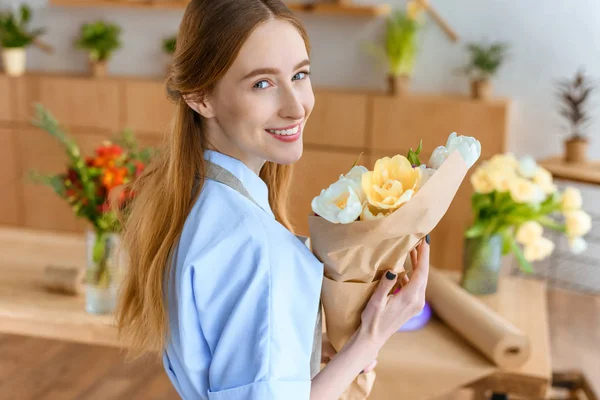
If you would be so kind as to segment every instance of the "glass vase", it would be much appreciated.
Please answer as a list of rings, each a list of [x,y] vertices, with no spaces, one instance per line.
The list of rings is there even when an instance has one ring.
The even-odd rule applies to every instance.
[[[119,252],[120,242],[120,237],[117,233],[102,232],[98,232],[94,230],[86,230],[86,270],[85,293],[85,307],[87,312],[93,314],[110,314],[115,310],[117,299],[117,294],[123,267],[122,258]]]
[[[469,292],[475,295],[483,295],[496,293],[498,287],[498,283],[502,262],[503,239],[501,235],[491,235],[493,236],[470,239],[466,239],[465,244],[465,250],[463,260],[463,270],[461,286]]]

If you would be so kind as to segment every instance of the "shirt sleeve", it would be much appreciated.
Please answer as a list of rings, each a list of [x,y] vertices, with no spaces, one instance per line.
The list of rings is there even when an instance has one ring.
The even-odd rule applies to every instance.
[[[200,323],[211,351],[212,358],[210,362],[208,374],[208,398],[212,400],[268,400],[272,399],[307,400],[310,396],[310,355],[311,345],[304,334],[298,333],[294,321],[299,321],[307,325],[305,310],[297,305],[301,290],[300,284],[282,283],[285,293],[277,286],[282,277],[273,272],[273,262],[265,235],[260,235],[260,226],[256,226],[253,233],[237,233],[225,240],[219,241],[211,252],[213,259],[204,261],[202,269],[211,269],[209,273],[195,273],[193,282],[195,301]]]

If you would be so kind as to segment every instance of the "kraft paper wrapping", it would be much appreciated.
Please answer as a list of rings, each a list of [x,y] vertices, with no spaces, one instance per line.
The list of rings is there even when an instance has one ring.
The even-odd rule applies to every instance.
[[[361,321],[361,314],[385,271],[391,269],[400,274],[404,272],[404,263],[409,253],[423,237],[432,231],[446,213],[469,168],[459,152],[454,152],[448,158],[411,200],[393,213],[384,218],[371,221],[360,221],[349,224],[333,224],[320,217],[310,215],[309,223],[312,251],[319,260],[324,263],[324,275],[321,293],[328,336],[334,348],[339,352],[358,328]],[[357,378],[341,398],[345,400],[367,399],[374,382],[374,371],[371,376]]]
[[[427,300],[441,320],[477,349],[496,366],[505,369],[522,367],[530,357],[530,341],[526,334],[520,330],[493,310],[436,270],[432,268],[430,272],[427,290]]]

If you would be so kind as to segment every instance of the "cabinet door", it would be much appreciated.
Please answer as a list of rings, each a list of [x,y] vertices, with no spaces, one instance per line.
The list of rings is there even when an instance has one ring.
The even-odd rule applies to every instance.
[[[5,75],[0,75],[0,122],[8,122],[13,121],[14,117],[14,104],[11,78],[10,78]]]
[[[65,201],[56,194],[49,186],[30,183],[29,181],[23,180],[22,185],[23,191],[24,225],[31,228],[78,232],[82,232],[87,222],[81,219],[76,219],[72,210]],[[18,139],[18,147],[22,162],[23,175],[34,169],[41,173],[60,173],[65,171],[67,160],[65,153],[56,140],[44,131],[36,129],[21,130]],[[77,142],[83,155],[91,154],[100,143],[108,137],[102,135],[83,132],[69,133]]]
[[[297,234],[309,236],[308,223],[308,217],[312,211],[311,206],[312,199],[331,184],[339,179],[340,174],[347,173],[359,155],[351,152],[313,150],[305,149],[302,158],[295,164],[293,177],[288,204],[290,219],[295,229]]]
[[[132,81],[124,82],[125,92],[125,114],[124,127],[129,127],[136,133],[141,132],[161,136],[168,128],[174,109],[174,104],[167,99],[165,89],[165,84],[161,82],[141,81]]]
[[[17,81],[18,107],[18,117],[21,122],[29,123],[34,115],[33,103],[40,103],[49,110],[56,119],[64,126],[72,128],[82,128],[104,130],[111,132],[116,132],[119,126],[120,113],[123,108],[119,93],[119,81],[110,79],[91,79],[83,77],[70,77],[31,75]]]
[[[0,224],[13,225],[19,226],[22,222],[21,181],[21,175],[17,157],[16,131],[11,129],[0,129]]]
[[[437,145],[445,145],[448,135],[454,131],[463,135],[476,137],[482,143],[482,154],[485,159],[505,150],[505,146],[509,119],[509,103],[504,100],[477,101],[455,96],[423,95],[401,97],[374,96],[372,108],[373,115],[370,132],[373,136],[373,148],[377,151],[393,151],[405,154],[410,147],[416,148],[421,138],[426,152],[431,152]]]
[[[336,147],[364,148],[367,144],[367,109],[368,95],[346,92],[315,91],[315,106],[309,119],[304,134],[304,142],[308,144],[338,146]]]

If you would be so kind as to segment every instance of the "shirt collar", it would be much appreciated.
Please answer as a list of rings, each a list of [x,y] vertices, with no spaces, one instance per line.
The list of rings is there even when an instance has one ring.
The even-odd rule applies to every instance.
[[[269,203],[268,188],[266,184],[256,173],[246,166],[243,162],[239,160],[219,152],[211,150],[204,150],[204,158],[232,173],[237,179],[239,179],[256,203],[273,218],[274,216]]]

